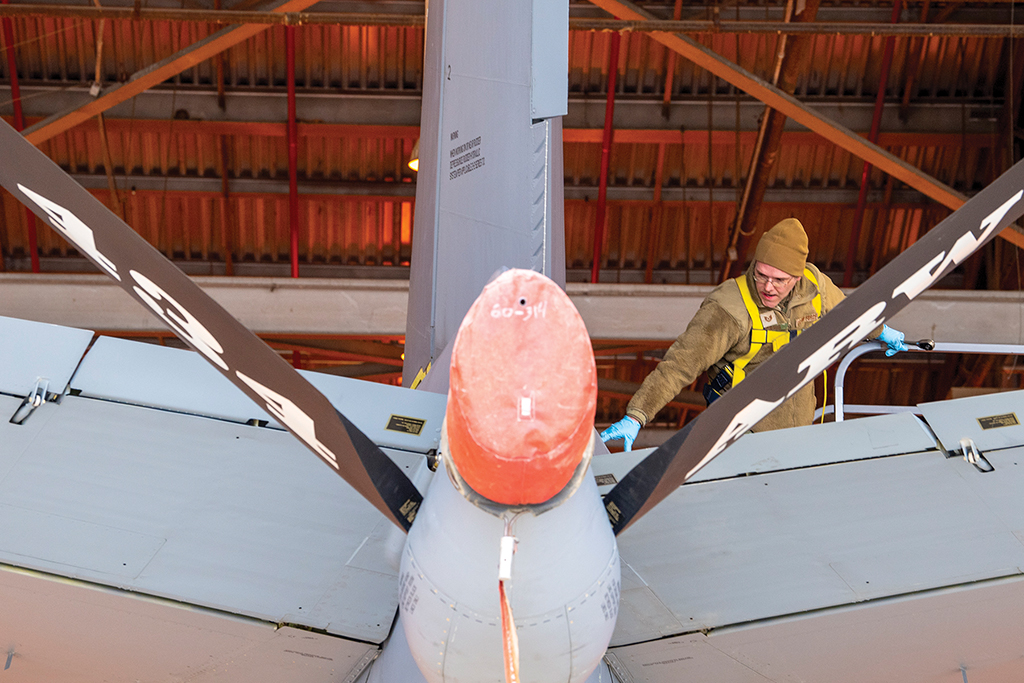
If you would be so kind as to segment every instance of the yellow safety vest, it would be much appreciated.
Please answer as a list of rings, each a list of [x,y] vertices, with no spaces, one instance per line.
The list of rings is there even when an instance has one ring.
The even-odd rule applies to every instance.
[[[738,385],[745,377],[745,367],[755,356],[765,343],[771,343],[773,350],[777,351],[790,341],[792,337],[799,334],[800,330],[774,331],[765,330],[759,311],[749,287],[746,274],[736,278],[742,298],[750,316],[752,324],[750,339],[750,349],[745,355],[733,361],[733,369],[732,386]],[[822,308],[820,289],[811,302],[816,314],[820,317]],[[803,273],[817,288],[818,282],[810,269],[805,268]]]

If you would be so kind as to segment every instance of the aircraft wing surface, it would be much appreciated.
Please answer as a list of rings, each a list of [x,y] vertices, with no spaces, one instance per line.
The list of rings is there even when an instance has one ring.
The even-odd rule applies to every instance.
[[[1020,679],[1020,643],[1024,641],[1024,511],[1018,494],[1024,485],[1024,428],[1017,419],[1024,392],[1009,392],[921,406],[924,421],[908,413],[748,435],[619,538],[622,561],[622,599],[608,660],[621,681],[727,680],[732,681],[923,681],[962,683],[962,666],[970,682]],[[985,473],[959,456],[960,438],[971,438],[995,470]],[[643,452],[622,463],[611,456],[595,457],[595,472],[619,478]]]
[[[158,681],[175,672],[189,680],[309,680],[310,671],[357,672],[388,635],[397,610],[397,570],[405,535],[358,493],[305,451],[304,447],[194,353],[101,337],[87,352],[92,332],[0,318],[0,603],[0,631],[10,642],[1,643],[0,666],[13,680],[121,680],[110,663],[124,660],[124,672],[148,671]],[[425,453],[435,447],[445,397],[322,375],[313,381],[415,481],[425,482]],[[40,377],[48,379],[47,400],[31,411],[30,397]]]

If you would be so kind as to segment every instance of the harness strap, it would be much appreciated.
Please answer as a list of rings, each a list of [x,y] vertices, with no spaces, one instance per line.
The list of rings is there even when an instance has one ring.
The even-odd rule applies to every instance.
[[[746,275],[740,275],[736,280],[745,306],[751,319],[752,327],[750,335],[750,347],[747,353],[733,361],[733,387],[745,379],[745,368],[761,349],[764,344],[771,343],[773,350],[777,351],[799,334],[799,330],[779,331],[765,330],[759,311],[749,287]],[[812,305],[818,317],[821,317],[821,295],[819,289],[812,301]],[[810,269],[805,268],[803,274],[818,288],[817,280]]]

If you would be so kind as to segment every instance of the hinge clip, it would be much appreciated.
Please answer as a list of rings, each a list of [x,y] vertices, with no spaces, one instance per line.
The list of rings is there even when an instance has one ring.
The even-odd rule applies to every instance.
[[[28,418],[38,407],[47,402],[47,396],[49,388],[49,380],[40,376],[36,381],[34,388],[24,399],[12,416],[9,422],[13,424],[20,425],[24,423]]]
[[[994,467],[991,464],[979,450],[971,438],[961,438],[960,443],[964,459],[975,467],[980,472],[985,473],[994,471]]]

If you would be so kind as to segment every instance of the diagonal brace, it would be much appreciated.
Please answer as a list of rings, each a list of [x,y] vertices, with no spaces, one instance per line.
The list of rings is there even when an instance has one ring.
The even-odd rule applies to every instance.
[[[651,38],[756,98],[851,153],[954,211],[966,202],[965,196],[836,122],[820,114],[771,84],[684,35],[657,31],[652,31]],[[654,15],[626,0],[590,0],[594,4],[622,20],[647,21],[657,19]],[[1024,234],[1015,225],[1009,225],[1000,235],[1019,247],[1024,248]]]
[[[24,130],[25,138],[36,145],[64,132],[170,78],[268,29],[271,25],[257,24],[245,24],[227,27],[180,51],[135,73],[124,82],[106,90],[98,97],[84,105],[57,113]],[[270,11],[280,13],[301,11],[315,4],[317,0],[280,0],[270,7]]]

